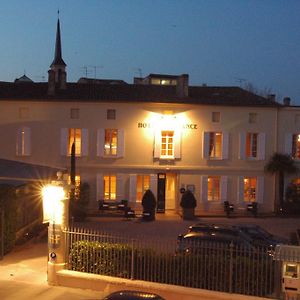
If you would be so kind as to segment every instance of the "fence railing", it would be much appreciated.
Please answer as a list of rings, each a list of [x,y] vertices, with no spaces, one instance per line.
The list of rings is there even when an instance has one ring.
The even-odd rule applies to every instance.
[[[252,248],[231,244],[204,242],[193,242],[183,248],[178,246],[176,240],[148,240],[144,238],[130,238],[87,229],[68,228],[64,231],[67,245],[66,250],[66,259],[68,263],[68,269],[78,271],[124,278],[171,284],[189,287],[264,297],[275,298],[276,272],[278,262],[274,261],[269,249],[263,248]]]

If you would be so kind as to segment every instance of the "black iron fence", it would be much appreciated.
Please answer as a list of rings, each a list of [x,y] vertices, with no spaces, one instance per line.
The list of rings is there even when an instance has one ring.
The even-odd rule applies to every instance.
[[[276,298],[275,287],[281,284],[276,280],[278,273],[278,262],[274,261],[270,249],[264,248],[251,248],[239,245],[208,242],[193,242],[183,248],[179,247],[176,240],[148,240],[144,238],[136,239],[118,236],[92,230],[70,228],[64,231],[67,244],[66,257],[69,269],[72,270],[97,274],[176,285],[233,293],[272,298]]]

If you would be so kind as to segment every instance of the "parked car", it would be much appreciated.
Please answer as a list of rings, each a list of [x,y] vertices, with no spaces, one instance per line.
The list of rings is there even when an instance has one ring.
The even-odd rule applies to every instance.
[[[248,240],[243,238],[239,233],[234,230],[231,232],[228,231],[227,233],[215,230],[216,231],[212,231],[206,230],[208,231],[194,232],[190,232],[184,235],[179,235],[177,239],[177,253],[187,254],[190,253],[194,253],[201,249],[207,248],[216,249],[222,247],[226,248],[231,244],[234,246],[246,249],[253,249],[252,245],[250,244]]]
[[[114,292],[102,299],[105,300],[141,300],[145,299],[152,300],[163,300],[165,299],[156,294],[140,291],[123,290],[121,291]]]
[[[270,233],[258,225],[252,224],[240,224],[238,225],[234,225],[233,227],[238,230],[246,236],[248,236],[251,240],[253,245],[256,246],[264,247],[273,248],[278,244],[289,244],[289,240],[281,237],[270,234]]]
[[[243,239],[249,243],[251,243],[251,238],[238,229],[228,225],[210,224],[204,223],[196,223],[196,224],[189,226],[188,232],[200,232],[213,234],[217,232],[220,234],[230,235],[233,236]]]

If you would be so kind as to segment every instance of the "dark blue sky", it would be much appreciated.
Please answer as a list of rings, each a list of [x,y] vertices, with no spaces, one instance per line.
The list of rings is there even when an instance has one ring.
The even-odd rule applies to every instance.
[[[102,78],[123,79],[131,84],[134,76],[145,76],[150,73],[159,73],[174,74],[189,73],[191,85],[243,85],[249,83],[259,90],[274,92],[280,102],[284,96],[290,96],[293,104],[300,104],[300,0],[293,0],[180,0],[50,0],[12,0],[1,1],[0,8],[1,15],[0,22],[0,81],[12,81],[24,73],[35,81],[46,80],[49,67],[53,59],[57,13],[59,7],[62,35],[63,57],[67,65],[68,81],[76,81],[87,74],[92,77]]]

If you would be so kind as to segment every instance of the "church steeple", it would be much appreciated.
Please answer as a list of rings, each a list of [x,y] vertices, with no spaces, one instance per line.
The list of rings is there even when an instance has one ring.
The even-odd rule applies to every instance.
[[[50,67],[52,68],[52,66],[56,65],[63,66],[67,66],[62,58],[61,38],[60,29],[60,22],[58,17],[57,24],[56,39],[55,48],[55,52],[54,59]]]
[[[50,66],[50,70],[48,72],[48,94],[50,95],[54,95],[57,88],[60,89],[66,89],[66,81],[67,77],[66,70],[66,64],[63,59],[62,57],[61,36],[60,30],[59,11],[58,12],[57,28],[56,35],[55,50],[54,59]]]

